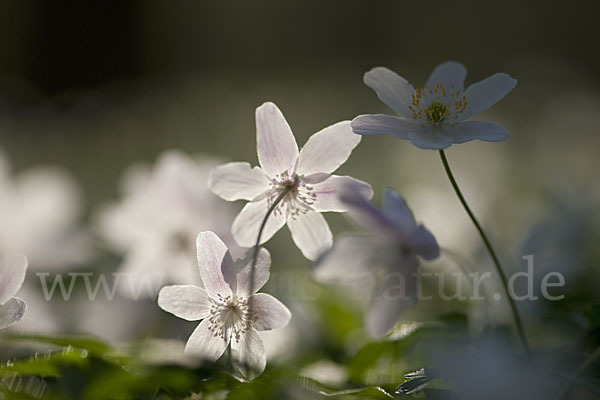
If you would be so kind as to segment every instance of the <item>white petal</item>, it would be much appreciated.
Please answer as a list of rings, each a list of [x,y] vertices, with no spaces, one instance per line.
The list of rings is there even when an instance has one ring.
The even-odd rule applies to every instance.
[[[325,128],[311,136],[300,152],[298,160],[297,171],[298,175],[306,175],[316,173],[330,173],[334,171],[346,161],[353,150],[361,140],[361,136],[353,134],[350,121],[343,121]]]
[[[21,255],[4,255],[0,257],[0,305],[4,304],[16,294],[21,287],[24,281],[28,264],[25,256]]]
[[[423,225],[419,225],[414,233],[412,237],[414,251],[425,260],[432,260],[438,257],[440,253],[440,249],[436,239],[430,231],[426,229]]]
[[[408,107],[411,103],[412,96],[415,91],[412,85],[405,79],[398,75],[394,72],[384,67],[376,67],[365,73],[363,80],[365,84],[375,91],[380,99],[402,117],[411,118],[412,114]]]
[[[332,246],[332,234],[328,225],[323,216],[317,212],[309,212],[288,220],[288,226],[295,244],[306,258],[310,260],[314,260],[326,250]]]
[[[263,372],[266,366],[266,355],[263,342],[258,333],[255,329],[250,329],[243,334],[239,341],[233,340],[231,342],[232,358],[236,361],[237,367],[243,378],[250,380],[254,379]]]
[[[395,190],[387,189],[384,194],[383,208],[387,216],[396,223],[398,229],[408,235],[412,234],[415,230],[417,226],[413,215],[406,202]]]
[[[158,298],[158,305],[164,310],[171,313],[180,318],[190,321],[200,320],[208,316],[211,305],[206,291],[202,288],[192,285],[175,285],[163,287],[160,291]]]
[[[257,257],[257,262],[254,271],[254,276],[253,281],[251,278],[252,260],[254,253],[254,248],[251,248],[247,253],[245,258],[236,262],[236,266],[238,267],[237,278],[237,294],[240,296],[248,296],[255,293],[263,287],[270,277],[270,270],[271,258],[269,252],[264,248],[260,248]]]
[[[228,336],[224,338],[214,335],[209,329],[210,323],[208,319],[204,319],[193,332],[186,344],[184,352],[187,355],[193,356],[208,362],[214,362],[221,357],[227,347],[229,340]]]
[[[516,86],[517,81],[505,73],[497,73],[487,78],[468,87],[465,93],[467,104],[465,111],[460,116],[460,120],[466,120],[490,107],[496,103],[512,90]]]
[[[486,121],[466,121],[453,126],[444,126],[443,129],[444,133],[451,138],[454,143],[463,143],[472,140],[477,139],[494,142],[503,140],[509,137],[509,132],[502,127],[494,123]]]
[[[272,296],[264,293],[260,293],[251,296],[250,301],[250,307],[257,319],[254,326],[259,331],[271,330],[285,327],[289,322],[292,316],[290,310],[281,302]]]
[[[236,292],[237,283],[232,258],[226,246],[215,233],[209,231],[200,233],[197,238],[197,255],[200,273],[204,286],[210,297],[216,297],[219,295],[226,296],[231,295]]]
[[[251,200],[265,191],[269,188],[269,181],[262,170],[258,167],[251,168],[250,164],[246,162],[235,162],[218,166],[209,172],[208,186],[211,191],[226,200],[231,201],[242,199]]]
[[[372,186],[367,183],[348,176],[339,176],[333,175],[320,183],[313,185],[313,192],[316,197],[313,206],[314,210],[320,212],[343,212],[347,210],[347,206],[340,200],[340,195],[348,184],[352,185],[367,199],[371,199],[373,196]]]
[[[402,313],[412,305],[416,290],[416,283],[417,261],[415,257],[411,257],[408,259],[398,260],[400,267],[396,266],[388,272],[378,284],[365,316],[368,334],[374,337],[380,337],[386,334],[395,324]]]
[[[0,305],[0,329],[4,329],[13,325],[20,321],[23,317],[26,311],[27,306],[24,300],[14,297],[13,297],[4,303],[5,304]]]
[[[267,213],[269,206],[266,198],[262,200],[251,202],[245,205],[235,219],[232,225],[232,233],[234,238],[238,244],[243,247],[251,247],[255,245],[260,227]],[[261,237],[261,244],[267,241],[284,225],[286,221],[284,212],[273,212],[269,217]]]
[[[318,281],[327,282],[343,282],[354,281],[373,274],[374,261],[377,257],[378,253],[381,249],[377,244],[377,240],[371,237],[361,236],[346,236],[336,240],[331,250],[318,260],[315,267],[314,276]]]
[[[420,133],[410,133],[409,138],[412,144],[417,147],[423,149],[435,150],[439,150],[444,149],[450,146],[453,142],[452,138],[446,135],[444,135],[441,129],[430,127],[428,130]]]
[[[353,119],[351,125],[353,132],[360,135],[380,135],[384,134],[393,136],[400,139],[409,139],[410,133],[419,133],[429,129],[427,125],[423,128],[423,123],[412,118],[406,119],[396,117],[382,114],[368,114],[361,115]]]
[[[436,67],[430,76],[427,84],[428,88],[433,88],[437,83],[442,84],[446,92],[449,93],[452,89],[452,84],[456,90],[462,92],[464,87],[464,82],[467,72],[465,67],[460,63],[453,61],[446,61]]]
[[[257,108],[256,113],[257,145],[257,150],[259,162],[262,168],[268,176],[272,178],[281,173],[292,169],[296,162],[298,155],[298,148],[292,131],[280,110],[272,102],[267,102]]]

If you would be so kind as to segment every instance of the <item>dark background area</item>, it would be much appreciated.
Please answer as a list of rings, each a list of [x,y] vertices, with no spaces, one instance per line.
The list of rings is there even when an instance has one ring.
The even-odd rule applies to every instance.
[[[450,2],[305,0],[277,1],[131,1],[115,0],[74,2],[65,0],[49,1],[7,0],[0,4],[0,71],[4,81],[18,82],[43,96],[59,95],[69,91],[87,90],[134,79],[190,74],[217,73],[248,81],[253,75],[317,73],[324,68],[351,70],[358,73],[375,64],[409,63],[419,65],[431,65],[448,58],[458,59],[474,70],[489,70],[515,59],[534,59],[543,63],[576,62],[583,73],[596,76],[600,70],[600,57],[597,47],[600,42],[600,7],[596,1],[549,2],[540,0],[520,1],[491,1],[463,0]],[[4,90],[4,96],[19,96],[18,89]]]

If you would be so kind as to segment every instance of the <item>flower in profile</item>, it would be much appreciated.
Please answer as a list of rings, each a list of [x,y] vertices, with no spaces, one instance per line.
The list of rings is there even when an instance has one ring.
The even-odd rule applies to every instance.
[[[339,188],[353,182],[366,197],[372,197],[371,185],[347,176],[331,175],[335,170],[343,164],[360,141],[360,136],[352,134],[350,121],[343,121],[325,128],[311,136],[299,152],[295,138],[285,118],[275,104],[267,102],[256,109],[257,151],[260,167],[252,168],[248,162],[237,162],[225,164],[211,171],[208,183],[210,189],[225,200],[232,201],[241,199],[249,201],[233,222],[232,233],[238,244],[243,247],[250,247],[256,244],[259,228],[270,206],[282,195],[281,201],[266,222],[260,245],[268,240],[287,223],[294,242],[306,258],[313,260],[332,245],[332,234],[321,212],[345,212],[347,207],[338,199]]]
[[[197,238],[197,252],[199,269],[204,289],[193,285],[176,285],[163,287],[159,293],[158,304],[162,309],[188,321],[202,320],[190,337],[185,348],[185,353],[213,363],[231,346],[231,355],[244,378],[251,379],[263,372],[266,365],[266,358],[264,346],[258,332],[285,327],[291,319],[291,314],[287,307],[270,295],[256,292],[268,281],[270,272],[270,256],[267,250],[259,249],[256,267],[252,268],[251,256],[234,262],[226,246],[214,232],[201,232]]]
[[[455,144],[477,139],[488,141],[502,141],[510,135],[503,127],[488,121],[467,121],[472,117],[485,110],[499,101],[515,87],[517,81],[505,73],[497,73],[464,89],[466,70],[459,62],[447,61],[436,67],[424,86],[416,89],[405,79],[385,67],[376,67],[364,74],[364,83],[375,91],[380,99],[398,114],[398,117],[380,114],[359,115],[352,122],[352,129],[356,134],[367,135],[388,134],[397,138],[410,140],[412,144],[420,148],[440,150]]]
[[[27,259],[21,255],[6,255],[0,255],[0,330],[9,327],[15,324],[23,318],[27,307],[26,302],[19,298],[14,297],[22,286],[25,278],[27,267]]]
[[[0,253],[27,254],[30,269],[48,271],[68,268],[87,262],[93,255],[91,241],[88,233],[78,225],[79,212],[81,204],[81,197],[77,186],[70,175],[60,169],[53,167],[39,167],[31,168],[12,175],[9,161],[0,150]]]
[[[216,231],[228,244],[234,242],[228,233],[233,217],[232,210],[205,187],[209,170],[219,164],[216,160],[208,158],[193,158],[179,151],[170,150],[162,154],[152,169],[145,166],[133,166],[126,173],[123,180],[123,200],[105,207],[98,214],[97,222],[101,236],[116,250],[125,254],[119,270],[129,282],[119,286],[122,295],[129,298],[147,297],[166,283],[197,283],[195,240],[198,232],[208,230]],[[130,283],[134,278],[139,287],[135,288]]]
[[[383,336],[393,327],[403,311],[413,303],[416,296],[417,286],[417,270],[419,259],[430,260],[439,257],[439,247],[435,238],[422,224],[418,224],[403,198],[394,191],[388,189],[384,194],[384,203],[383,210],[378,209],[354,188],[348,185],[341,195],[341,201],[345,203],[348,209],[347,215],[356,223],[368,231],[369,235],[356,235],[343,237],[337,240],[332,249],[317,262],[315,273],[316,280],[327,282],[345,282],[375,278],[375,291],[365,316],[368,333],[375,337]]]

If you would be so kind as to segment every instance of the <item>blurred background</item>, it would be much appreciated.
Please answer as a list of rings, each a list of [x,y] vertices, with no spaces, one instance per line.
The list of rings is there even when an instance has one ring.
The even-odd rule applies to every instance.
[[[181,157],[210,157],[213,163],[238,160],[256,163],[254,109],[265,101],[274,101],[285,114],[301,146],[312,133],[328,125],[366,113],[391,113],[362,82],[362,74],[375,65],[388,66],[419,87],[438,63],[452,58],[468,67],[467,85],[500,71],[519,79],[516,89],[481,117],[505,125],[512,137],[499,144],[474,142],[452,147],[446,152],[459,182],[497,247],[508,270],[524,270],[524,255],[535,254],[536,271],[561,271],[566,275],[565,302],[523,307],[530,333],[545,332],[549,323],[560,327],[543,337],[550,348],[579,344],[590,327],[580,321],[588,305],[598,301],[600,166],[600,132],[597,121],[600,110],[600,4],[596,1],[490,1],[468,0],[437,2],[377,0],[201,1],[109,0],[84,2],[7,0],[0,2],[0,149],[0,184],[4,167],[7,182],[5,192],[20,190],[18,200],[0,211],[0,225],[7,225],[5,239],[21,228],[26,239],[48,226],[57,227],[50,244],[24,240],[23,252],[40,254],[32,262],[26,292],[31,304],[29,321],[15,327],[19,331],[86,331],[119,342],[153,335],[184,340],[196,324],[184,323],[160,310],[152,299],[133,302],[117,297],[122,306],[79,298],[76,302],[44,302],[35,272],[78,271],[113,272],[119,269],[126,251],[110,245],[100,214],[140,188],[139,181],[162,162],[166,150],[175,149]],[[492,265],[442,171],[438,155],[388,137],[366,137],[340,171],[373,184],[378,202],[385,187],[394,187],[407,198],[417,218],[433,231],[445,251],[431,269],[454,270],[468,263],[492,271]],[[339,344],[354,340],[362,327],[362,306],[340,299],[310,279],[311,264],[297,250],[284,230],[267,245],[273,256],[273,280],[265,290],[278,295],[295,313],[291,339],[308,341],[335,359]],[[413,310],[406,318],[417,321],[458,309],[485,320],[502,320],[508,316],[505,304],[470,305],[432,301]],[[197,213],[200,220],[220,206],[231,220],[242,203],[211,202]],[[334,235],[354,229],[341,215],[329,215]],[[199,178],[190,185],[203,187],[206,183]],[[171,207],[166,203],[149,214]],[[31,202],[30,211],[17,211]],[[80,282],[75,293],[84,293]]]

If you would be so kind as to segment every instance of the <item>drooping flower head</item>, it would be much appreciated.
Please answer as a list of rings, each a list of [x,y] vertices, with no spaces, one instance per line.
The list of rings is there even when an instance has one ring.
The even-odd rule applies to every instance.
[[[225,244],[212,232],[201,232],[197,238],[198,265],[204,288],[191,285],[177,285],[164,287],[159,294],[158,303],[161,308],[181,318],[191,321],[202,320],[187,342],[185,349],[185,353],[213,363],[231,346],[231,353],[244,378],[251,379],[264,371],[266,361],[264,345],[257,331],[264,331],[285,327],[292,316],[287,307],[270,295],[256,292],[268,281],[270,273],[270,255],[266,249],[259,250],[257,263],[252,277],[251,257],[247,257],[234,262]]]
[[[464,81],[466,77],[466,69],[462,64],[448,60],[436,67],[425,85],[416,89],[405,79],[385,67],[376,67],[366,73],[364,77],[365,84],[375,91],[380,99],[398,114],[398,117],[380,114],[369,114],[356,117],[352,122],[352,129],[356,134],[365,135],[387,134],[402,139],[406,139],[419,148],[440,150],[456,143],[462,143],[476,139],[488,141],[502,141],[510,135],[503,127],[488,121],[467,121],[471,118],[498,102],[516,86],[517,81],[504,73],[497,73],[464,89]]]
[[[0,254],[0,329],[7,328],[15,324],[23,318],[27,307],[26,302],[19,298],[14,297],[22,286],[25,278],[27,267],[27,259],[21,255],[4,255]]]
[[[347,209],[338,198],[339,188],[353,181],[368,198],[372,197],[372,189],[368,184],[347,176],[331,175],[335,170],[345,162],[354,148],[360,141],[360,136],[353,135],[349,121],[343,121],[325,128],[311,136],[300,152],[293,134],[281,111],[272,103],[265,103],[256,109],[257,150],[260,167],[252,167],[247,162],[236,162],[223,165],[211,171],[208,183],[210,189],[225,200],[232,201],[243,199],[249,201],[233,222],[232,231],[235,240],[243,247],[255,246],[260,226],[270,206],[282,195],[281,201],[267,221],[261,240],[261,244],[267,241],[287,223],[294,241],[305,257],[312,260],[332,245],[332,234],[321,212],[342,212]]]
[[[439,247],[435,238],[422,224],[418,224],[403,198],[394,191],[387,189],[384,195],[384,205],[382,211],[376,207],[355,188],[347,186],[341,197],[348,209],[348,217],[367,231],[369,235],[355,235],[343,237],[337,240],[332,249],[317,264],[315,276],[318,280],[329,282],[343,282],[375,277],[376,281],[375,291],[365,317],[368,333],[376,338],[384,335],[393,327],[403,311],[413,303],[416,295],[417,281],[417,270],[419,259],[430,260],[439,257]]]

